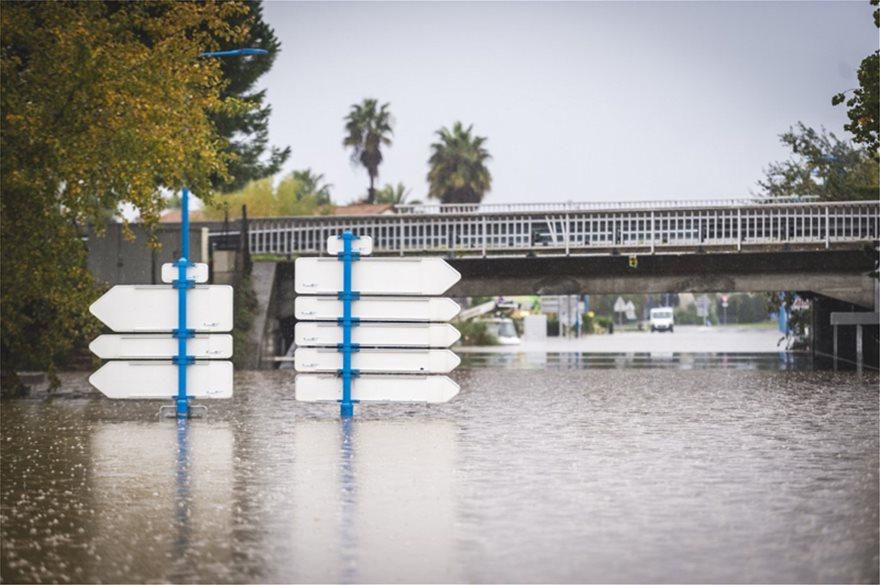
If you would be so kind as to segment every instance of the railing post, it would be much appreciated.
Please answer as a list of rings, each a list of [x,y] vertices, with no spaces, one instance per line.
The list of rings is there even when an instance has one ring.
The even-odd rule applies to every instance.
[[[742,246],[742,225],[741,208],[737,208],[737,250],[741,252]]]
[[[825,248],[828,249],[830,248],[830,227],[829,208],[827,204],[825,206]]]
[[[564,222],[565,222],[563,227],[565,240],[565,252],[566,256],[570,256],[570,248],[569,225],[569,214],[567,211],[564,216]]]
[[[399,246],[400,250],[399,255],[402,256],[404,255],[404,247],[405,229],[404,218],[400,216],[399,223],[399,230],[400,230],[398,235],[399,239]]]

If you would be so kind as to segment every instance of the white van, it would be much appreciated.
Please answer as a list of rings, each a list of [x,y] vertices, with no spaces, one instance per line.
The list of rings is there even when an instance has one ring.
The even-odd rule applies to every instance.
[[[659,308],[654,308],[650,310],[650,322],[651,332],[658,331],[669,331],[670,333],[674,331],[674,324],[673,309],[669,307],[663,307]]]

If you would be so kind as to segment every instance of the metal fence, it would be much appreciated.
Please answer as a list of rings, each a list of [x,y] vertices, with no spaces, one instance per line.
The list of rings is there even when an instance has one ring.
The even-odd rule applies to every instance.
[[[684,208],[725,207],[774,203],[799,203],[814,202],[818,200],[818,196],[783,196],[774,198],[762,197],[751,197],[696,200],[645,200],[602,202],[571,202],[513,203],[472,203],[447,204],[435,203],[399,204],[394,206],[394,212],[401,214],[465,214],[480,213],[497,214],[510,213],[600,211],[639,210],[653,210],[675,208]]]
[[[323,254],[327,238],[348,229],[373,238],[375,253],[468,253],[486,255],[526,252],[571,253],[602,252],[620,248],[650,251],[683,247],[733,246],[740,250],[745,246],[783,244],[819,244],[828,247],[837,242],[874,242],[880,231],[880,202],[860,202],[784,203],[618,210],[583,210],[493,213],[394,214],[380,216],[340,217],[329,216],[250,219],[250,251],[255,254]]]

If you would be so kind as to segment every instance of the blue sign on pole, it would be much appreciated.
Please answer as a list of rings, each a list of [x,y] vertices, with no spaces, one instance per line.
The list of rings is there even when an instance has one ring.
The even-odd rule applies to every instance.
[[[187,329],[187,290],[195,285],[195,281],[187,278],[187,270],[192,264],[189,259],[189,216],[188,212],[189,192],[188,188],[183,188],[181,199],[181,258],[177,261],[178,277],[172,284],[174,288],[178,290],[178,327],[173,332],[178,341],[178,352],[174,360],[178,368],[178,392],[176,400],[176,413],[178,418],[184,418],[189,416],[189,399],[187,395],[187,366],[194,362],[194,358],[187,355],[187,340],[195,334],[192,330]]]
[[[357,326],[359,320],[352,317],[352,302],[360,298],[359,292],[352,290],[352,263],[360,259],[360,253],[353,251],[352,242],[359,237],[349,231],[345,231],[340,237],[343,241],[343,251],[338,253],[337,258],[343,262],[343,284],[342,291],[338,293],[338,298],[343,302],[343,312],[342,317],[338,319],[338,323],[343,329],[343,342],[337,346],[338,351],[342,353],[343,360],[340,372],[343,382],[343,393],[340,408],[340,415],[344,418],[353,416],[353,402],[351,396],[352,378],[359,376],[359,371],[351,368],[351,354],[359,350],[358,344],[352,344],[352,327]]]

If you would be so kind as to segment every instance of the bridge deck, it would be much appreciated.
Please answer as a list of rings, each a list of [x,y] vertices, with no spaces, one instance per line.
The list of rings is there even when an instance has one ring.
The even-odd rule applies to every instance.
[[[280,255],[323,254],[327,238],[348,229],[374,238],[374,253],[397,254],[451,253],[455,255],[590,254],[721,251],[732,250],[814,249],[874,243],[880,238],[880,201],[857,201],[853,202],[768,203],[620,209],[566,209],[558,211],[471,212],[418,214],[410,212],[378,216],[321,216],[253,219],[249,227],[249,244],[251,253]],[[223,233],[212,229],[211,238],[223,237]],[[226,232],[227,237],[238,232]]]

